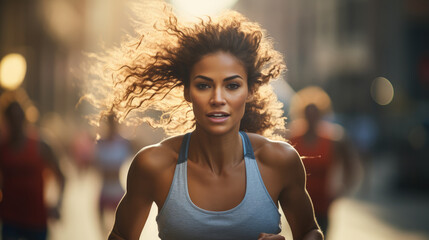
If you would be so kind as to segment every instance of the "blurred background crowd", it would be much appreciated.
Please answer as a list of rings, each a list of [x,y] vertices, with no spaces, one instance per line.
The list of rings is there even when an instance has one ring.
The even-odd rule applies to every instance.
[[[311,172],[309,182],[327,182],[315,188],[327,190],[320,193],[310,191],[322,223],[329,220],[327,239],[429,239],[429,156],[429,0],[219,0],[215,1],[170,0],[177,13],[185,17],[211,15],[228,8],[236,10],[262,25],[274,40],[275,48],[284,54],[288,71],[272,85],[284,106],[285,114],[288,118],[288,138],[304,156],[304,163]],[[17,167],[4,159],[18,152],[44,159],[38,178],[43,179],[44,187],[38,186],[46,202],[47,216],[47,232],[48,239],[104,239],[111,225],[114,210],[123,193],[124,179],[130,159],[139,148],[159,141],[165,137],[163,131],[145,125],[131,127],[118,124],[114,115],[109,115],[99,127],[91,126],[86,117],[97,111],[86,101],[77,104],[84,92],[96,93],[97,89],[85,89],[92,76],[86,76],[83,70],[89,68],[88,54],[102,52],[106,48],[118,46],[126,34],[134,34],[131,18],[134,14],[130,9],[134,0],[0,0],[0,142],[1,178],[14,178],[13,171]],[[144,230],[142,239],[156,239],[156,225]],[[7,223],[2,215],[3,230],[12,231]],[[22,144],[26,138],[34,140],[35,146]],[[320,159],[323,164],[311,166],[312,159]],[[13,190],[3,188],[5,181],[0,182],[4,194]]]

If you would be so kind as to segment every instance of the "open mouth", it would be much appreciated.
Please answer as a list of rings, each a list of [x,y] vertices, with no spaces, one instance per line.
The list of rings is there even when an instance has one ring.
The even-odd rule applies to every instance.
[[[209,114],[206,116],[213,118],[224,118],[229,116],[229,114],[221,113],[217,113],[213,114]]]

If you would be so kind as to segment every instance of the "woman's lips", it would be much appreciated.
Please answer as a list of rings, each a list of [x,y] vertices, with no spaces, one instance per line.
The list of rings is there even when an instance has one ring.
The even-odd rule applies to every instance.
[[[207,116],[211,122],[218,123],[222,123],[226,121],[230,116],[229,114],[225,113],[211,113],[207,114]]]

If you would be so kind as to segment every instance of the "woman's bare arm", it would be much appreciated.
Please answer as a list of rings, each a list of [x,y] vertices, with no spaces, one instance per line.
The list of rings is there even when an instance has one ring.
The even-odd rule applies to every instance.
[[[322,240],[323,236],[315,220],[313,208],[310,198],[305,188],[306,184],[305,170],[299,155],[293,147],[287,143],[279,141],[270,141],[253,135],[253,142],[255,146],[255,154],[260,162],[260,170],[265,183],[274,201],[279,201],[292,231],[293,240]],[[285,238],[279,235],[273,234],[262,233],[257,240],[280,240]]]
[[[156,178],[160,170],[156,161],[163,155],[158,153],[160,147],[155,146],[144,149],[137,155],[131,164],[127,179],[127,190],[116,211],[115,222],[112,230],[109,236],[108,240],[120,240],[124,239],[129,240],[138,240],[146,221],[155,198],[156,182]]]
[[[285,178],[285,186],[279,197],[279,201],[292,230],[293,238],[296,240],[322,240],[324,237],[317,224],[314,214],[313,206],[310,198],[306,190],[306,177],[304,167],[298,154],[291,146],[284,144],[283,149],[285,158],[287,158],[285,166],[283,170]]]

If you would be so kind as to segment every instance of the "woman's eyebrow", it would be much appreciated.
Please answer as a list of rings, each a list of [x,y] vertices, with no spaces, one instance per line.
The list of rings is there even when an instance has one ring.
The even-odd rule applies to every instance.
[[[234,79],[237,78],[244,79],[239,75],[234,75],[229,77],[228,77],[223,80],[225,81],[229,81]]]
[[[194,79],[199,78],[209,81],[213,81],[214,80],[210,78],[202,75],[198,75],[194,77]]]
[[[210,78],[202,75],[198,75],[194,77],[194,79],[199,78],[209,81],[213,81],[214,80]],[[228,77],[223,80],[224,81],[229,81],[234,79],[237,78],[244,79],[240,76],[238,75],[235,75]]]

